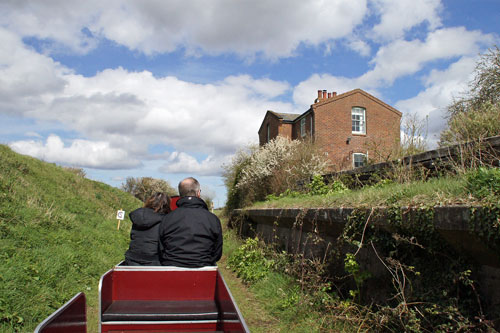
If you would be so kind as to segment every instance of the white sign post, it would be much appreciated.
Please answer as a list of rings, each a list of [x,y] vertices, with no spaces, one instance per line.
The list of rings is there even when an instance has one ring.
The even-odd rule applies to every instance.
[[[125,215],[125,211],[121,210],[119,210],[117,211],[117,215],[116,217],[118,220],[117,230],[119,230],[121,221],[124,220]]]

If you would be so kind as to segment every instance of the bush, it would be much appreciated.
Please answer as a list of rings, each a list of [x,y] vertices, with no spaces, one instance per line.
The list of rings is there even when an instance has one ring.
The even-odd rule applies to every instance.
[[[325,156],[310,142],[289,139],[279,136],[264,146],[259,148],[252,146],[245,150],[240,151],[235,157],[230,165],[224,166],[225,170],[224,177],[228,193],[227,211],[243,207],[257,201],[265,200],[268,195],[272,194],[276,196],[286,191],[298,191],[303,190],[301,183],[310,179],[313,175],[323,173],[327,170],[329,163]]]
[[[340,193],[348,191],[348,189],[340,180],[336,180],[332,182],[328,185],[324,182],[322,175],[314,175],[312,181],[308,184],[309,190],[309,195],[327,195],[336,193]]]
[[[274,264],[274,261],[266,258],[264,251],[259,245],[259,241],[258,238],[248,238],[245,243],[232,253],[228,260],[229,267],[235,271],[240,278],[246,283],[255,282],[264,278],[265,278]]]
[[[131,194],[143,202],[152,195],[157,192],[164,192],[171,196],[177,195],[177,191],[171,186],[169,182],[162,179],[157,179],[149,177],[141,177],[137,178],[131,177],[127,177],[126,182],[121,186],[122,190]]]
[[[500,195],[500,169],[496,168],[488,168],[482,167],[468,173],[466,176],[466,186],[468,191],[474,196],[479,199],[484,198],[490,195],[494,195],[496,196]]]

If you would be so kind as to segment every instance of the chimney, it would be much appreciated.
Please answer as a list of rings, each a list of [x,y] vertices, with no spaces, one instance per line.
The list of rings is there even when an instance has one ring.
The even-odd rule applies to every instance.
[[[332,97],[335,97],[337,94],[337,92],[332,92]]]
[[[318,90],[318,99],[321,99],[322,97],[322,90]]]
[[[331,98],[332,97],[332,93],[329,92],[328,94],[328,98]]]
[[[323,99],[326,99],[327,97],[327,91],[325,90],[323,90],[322,94],[323,92]]]

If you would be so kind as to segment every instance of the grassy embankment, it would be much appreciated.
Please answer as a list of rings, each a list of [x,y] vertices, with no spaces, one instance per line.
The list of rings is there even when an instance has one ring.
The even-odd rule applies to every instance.
[[[365,208],[380,207],[392,205],[397,205],[401,207],[425,207],[459,205],[481,206],[488,204],[498,204],[498,198],[493,196],[486,198],[478,199],[471,195],[466,187],[466,179],[464,175],[454,176],[449,176],[434,178],[424,181],[415,181],[403,184],[395,183],[390,183],[378,186],[369,186],[356,190],[339,193],[334,193],[327,195],[303,195],[296,197],[285,197],[274,200],[255,203],[251,208],[313,208],[336,207],[348,207]]]
[[[140,201],[117,189],[99,182],[89,180],[78,174],[78,170],[69,170],[25,156],[17,154],[4,145],[0,146],[0,331],[11,332],[16,331],[25,332],[32,331],[38,323],[78,292],[83,290],[87,297],[89,332],[97,331],[97,289],[100,276],[123,258],[129,240],[130,224],[128,217],[121,224],[121,229],[117,230],[116,210],[124,209],[127,213],[141,205]]]

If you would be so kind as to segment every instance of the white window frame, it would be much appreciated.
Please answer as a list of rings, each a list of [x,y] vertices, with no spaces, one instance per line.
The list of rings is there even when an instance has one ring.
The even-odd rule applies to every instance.
[[[306,134],[306,119],[305,117],[301,119],[300,124],[300,132],[302,137],[304,137]]]
[[[368,154],[360,153],[353,153],[353,168],[361,167],[366,165],[368,156],[366,155]],[[356,166],[356,157],[360,157],[358,156],[362,156],[364,164]]]
[[[366,134],[366,109],[361,107],[352,107],[351,112],[351,119],[352,133],[355,134]]]

